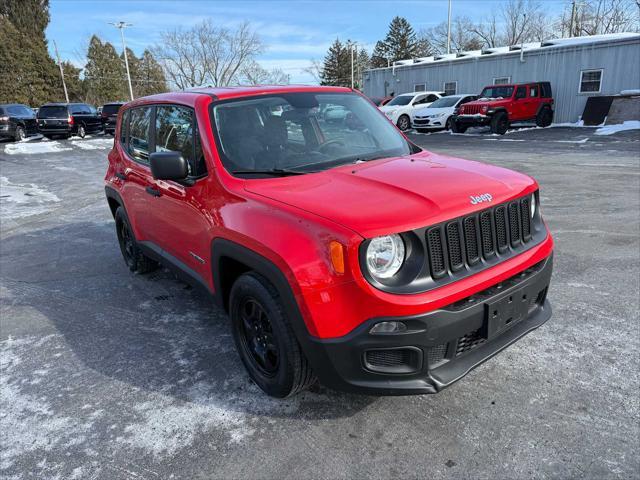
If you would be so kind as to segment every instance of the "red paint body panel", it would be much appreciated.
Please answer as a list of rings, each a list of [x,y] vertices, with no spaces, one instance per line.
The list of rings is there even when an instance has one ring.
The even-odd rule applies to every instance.
[[[299,91],[325,91],[348,92],[352,90],[336,87],[246,87],[163,94],[144,98],[125,105],[120,110],[113,150],[109,153],[109,165],[105,179],[106,185],[120,193],[137,239],[153,242],[195,271],[214,294],[216,269],[211,263],[211,244],[218,237],[237,243],[259,254],[277,266],[289,281],[310,335],[321,338],[344,336],[363,322],[373,317],[402,316],[428,312],[459,300],[508,278],[552,254],[553,242],[550,235],[542,243],[519,255],[484,271],[426,293],[406,295],[386,293],[373,287],[361,273],[357,250],[364,239],[384,234],[401,232],[437,223],[486,208],[486,204],[471,205],[469,196],[490,192],[496,204],[536,191],[537,183],[528,176],[498,167],[425,152],[406,157],[386,159],[336,168],[319,173],[279,178],[246,180],[233,177],[225,169],[218,154],[209,116],[209,104],[217,99]],[[122,114],[132,106],[172,103],[193,107],[196,113],[208,174],[191,187],[153,179],[149,167],[132,161],[118,141]],[[335,240],[345,246],[347,268],[344,274],[334,273],[329,254],[329,243]],[[163,194],[155,199],[144,192],[147,185],[159,189]],[[126,173],[127,181],[120,180],[115,173]],[[205,263],[196,260],[190,252],[201,258]]]

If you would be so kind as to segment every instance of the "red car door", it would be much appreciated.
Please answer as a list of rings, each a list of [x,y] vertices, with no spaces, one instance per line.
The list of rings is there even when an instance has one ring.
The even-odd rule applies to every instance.
[[[532,118],[536,116],[540,102],[540,94],[541,96],[540,88],[538,84],[528,85],[526,111],[527,118]]]
[[[518,86],[514,94],[513,101],[511,105],[511,113],[509,116],[511,121],[515,121],[520,120],[526,117],[527,105],[526,107],[527,97],[527,86]]]
[[[210,245],[210,235],[208,231],[212,225],[212,219],[203,200],[211,187],[201,147],[195,114],[192,108],[179,105],[157,105],[153,125],[153,147],[155,152],[179,151],[188,162],[190,172],[189,181],[194,184],[188,186],[176,182],[151,179],[152,187],[155,191],[154,207],[146,213],[152,225],[150,231],[151,241],[158,247],[194,271],[211,286]]]

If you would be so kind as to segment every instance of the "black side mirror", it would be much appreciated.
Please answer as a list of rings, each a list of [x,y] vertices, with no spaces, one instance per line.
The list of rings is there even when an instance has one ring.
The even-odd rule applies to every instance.
[[[187,162],[183,157],[180,152],[169,151],[167,152],[155,152],[150,154],[150,165],[152,174],[155,179],[163,180],[184,181],[188,175],[188,166]]]

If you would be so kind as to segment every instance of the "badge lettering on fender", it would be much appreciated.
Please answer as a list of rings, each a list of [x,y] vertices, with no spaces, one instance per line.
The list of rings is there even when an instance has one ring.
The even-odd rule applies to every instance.
[[[473,206],[474,205],[485,202],[491,202],[493,198],[491,194],[487,193],[483,193],[485,194],[476,195],[478,196],[472,195],[470,197],[470,202]]]

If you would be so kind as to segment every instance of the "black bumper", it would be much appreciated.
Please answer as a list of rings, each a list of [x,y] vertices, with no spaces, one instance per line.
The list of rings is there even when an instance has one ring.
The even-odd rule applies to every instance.
[[[466,116],[462,115],[455,117],[455,122],[460,125],[471,126],[483,126],[490,125],[491,121],[491,116],[485,115],[472,115]]]
[[[308,338],[302,343],[307,356],[321,382],[326,386],[339,390],[361,393],[391,395],[436,393],[461,378],[471,370],[544,323],[551,317],[551,307],[546,297],[552,271],[552,255],[543,261],[519,274],[488,289],[442,309],[411,317],[385,318],[371,319],[344,337],[325,340]],[[370,335],[371,327],[380,321],[402,321],[408,328],[407,333]]]

